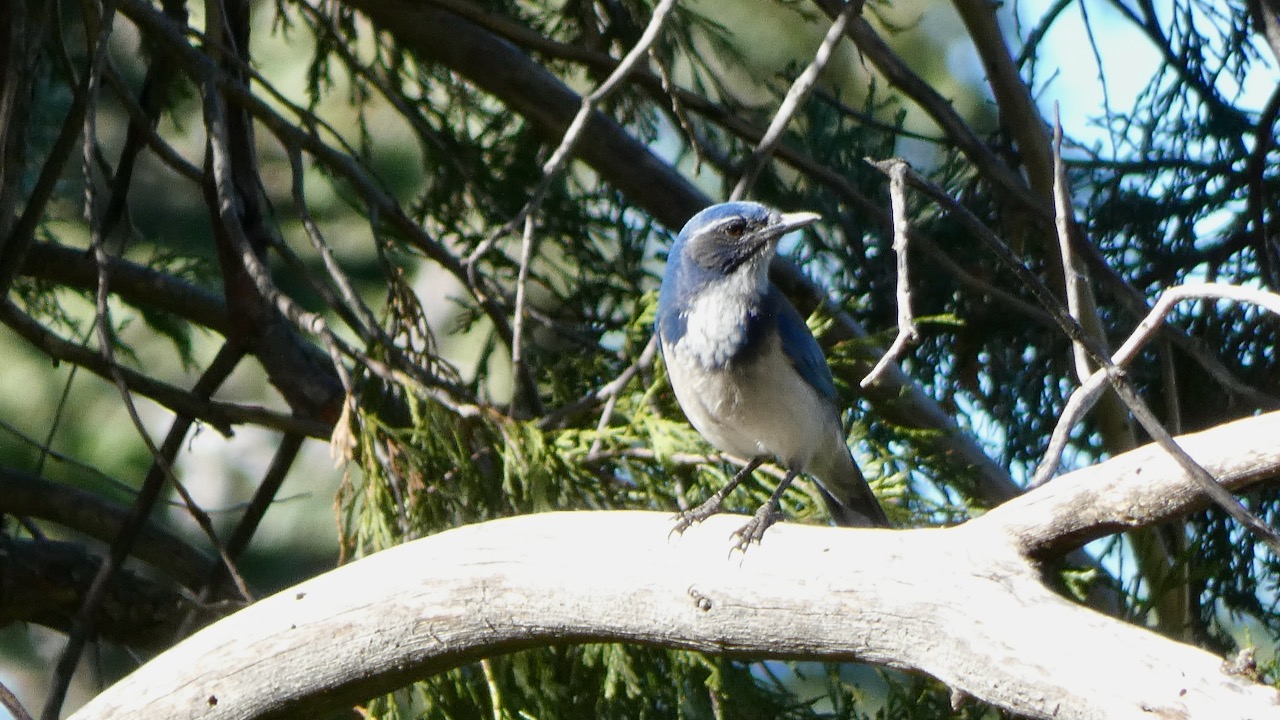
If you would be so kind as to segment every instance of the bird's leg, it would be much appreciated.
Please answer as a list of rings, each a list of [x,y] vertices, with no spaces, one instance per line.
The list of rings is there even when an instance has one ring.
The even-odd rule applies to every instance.
[[[677,516],[677,523],[671,532],[675,534],[681,534],[694,524],[700,522],[713,515],[720,512],[722,503],[727,495],[739,486],[763,462],[763,458],[754,458],[738,472],[734,476],[726,485],[712,495],[705,501],[691,510],[679,512]]]
[[[798,474],[793,470],[788,470],[786,475],[771,495],[768,501],[757,510],[752,519],[734,534],[740,539],[735,547],[744,553],[752,542],[759,544],[765,531],[781,517],[779,510],[780,498]]]

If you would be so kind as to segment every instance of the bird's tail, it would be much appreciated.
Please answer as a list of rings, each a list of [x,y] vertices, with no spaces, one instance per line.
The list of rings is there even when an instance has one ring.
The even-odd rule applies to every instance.
[[[861,472],[846,449],[844,461],[835,463],[835,467],[817,476],[819,488],[831,515],[837,525],[845,527],[890,527],[890,522]]]

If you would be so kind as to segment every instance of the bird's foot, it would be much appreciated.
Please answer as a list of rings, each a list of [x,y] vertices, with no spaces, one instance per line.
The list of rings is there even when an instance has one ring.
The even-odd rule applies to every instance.
[[[770,501],[761,506],[756,512],[748,523],[734,533],[734,537],[739,538],[734,548],[744,553],[752,543],[759,545],[766,530],[783,517],[775,502]]]
[[[701,504],[691,510],[678,512],[675,517],[676,523],[670,534],[679,535],[694,525],[721,511],[724,494],[717,492]]]
[[[721,511],[723,502],[729,493],[736,488],[763,462],[763,458],[754,458],[748,464],[738,471],[730,481],[701,504],[691,510],[678,512],[676,516],[677,521],[670,534],[679,535],[693,525],[702,521]]]
[[[759,545],[766,530],[781,518],[780,503],[782,495],[792,482],[797,474],[794,470],[790,470],[779,484],[770,497],[756,512],[751,520],[734,534],[738,539],[735,548],[744,553],[753,542]]]

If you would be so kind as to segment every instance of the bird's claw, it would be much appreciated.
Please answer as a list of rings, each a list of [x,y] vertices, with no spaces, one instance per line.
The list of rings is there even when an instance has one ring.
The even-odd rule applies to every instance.
[[[675,517],[676,523],[669,534],[680,535],[694,525],[721,511],[721,497],[713,496],[691,510],[678,512]]]
[[[733,548],[745,554],[748,547],[753,543],[759,545],[766,530],[783,517],[779,510],[769,502],[757,509],[751,520],[733,534],[739,539]]]
[[[697,521],[693,518],[691,518],[689,513],[683,511],[678,513],[673,517],[676,521],[669,534],[669,537],[682,535],[688,529]]]

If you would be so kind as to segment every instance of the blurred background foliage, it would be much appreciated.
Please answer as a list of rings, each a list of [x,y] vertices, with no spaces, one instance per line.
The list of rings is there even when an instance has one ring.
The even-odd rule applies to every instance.
[[[0,509],[8,579],[30,590],[1,600],[0,677],[30,707],[71,707],[204,621],[344,561],[469,522],[552,509],[688,508],[724,482],[738,466],[712,455],[681,416],[649,341],[655,293],[670,235],[702,205],[727,198],[783,97],[842,6],[834,0],[678,3],[640,66],[597,109],[563,172],[543,172],[579,104],[639,39],[655,8],[644,0],[539,3],[498,0],[11,0],[0,12],[5,28],[0,219]],[[886,179],[864,160],[904,156],[996,231],[1055,290],[1063,286],[1045,166],[1055,101],[1060,102],[1069,178],[1094,305],[1090,331],[1118,345],[1164,287],[1204,279],[1275,290],[1280,283],[1273,131],[1279,104],[1271,2],[1015,2],[955,2],[867,2],[749,194],[784,209],[820,211],[825,220],[787,243],[774,277],[810,316],[836,371],[855,453],[894,521],[905,528],[956,523],[1019,491],[1034,470],[1076,377],[1068,344],[1028,293],[945,211],[913,196],[912,292],[924,335],[901,362],[905,375],[864,393],[857,384],[893,334],[896,310]],[[466,666],[367,705],[372,717],[769,717],[914,718],[995,716],[976,703],[956,710],[938,683],[870,668],[735,660],[611,644],[526,651]],[[1100,542],[1056,568],[1082,601],[1220,652],[1258,643],[1264,672],[1274,672],[1277,560],[1212,509],[1178,524]],[[1130,373],[1173,432],[1193,431],[1278,405],[1277,322],[1252,308],[1203,301],[1188,305]],[[1063,465],[1070,470],[1145,441],[1116,406],[1103,404],[1077,428]],[[149,530],[121,544],[120,595],[85,603],[84,594],[131,506],[150,513]],[[826,522],[812,487],[798,484],[783,506],[798,522]],[[768,496],[774,476],[764,471],[729,503],[748,511]],[[189,494],[184,500],[138,432],[143,428]],[[1269,521],[1277,511],[1274,488],[1246,498]],[[41,548],[64,548],[73,567],[41,563]],[[150,594],[143,620],[114,611]],[[237,570],[237,583],[214,562],[221,548]],[[104,307],[95,296],[100,274],[112,292]],[[135,425],[116,382],[130,386]]]

